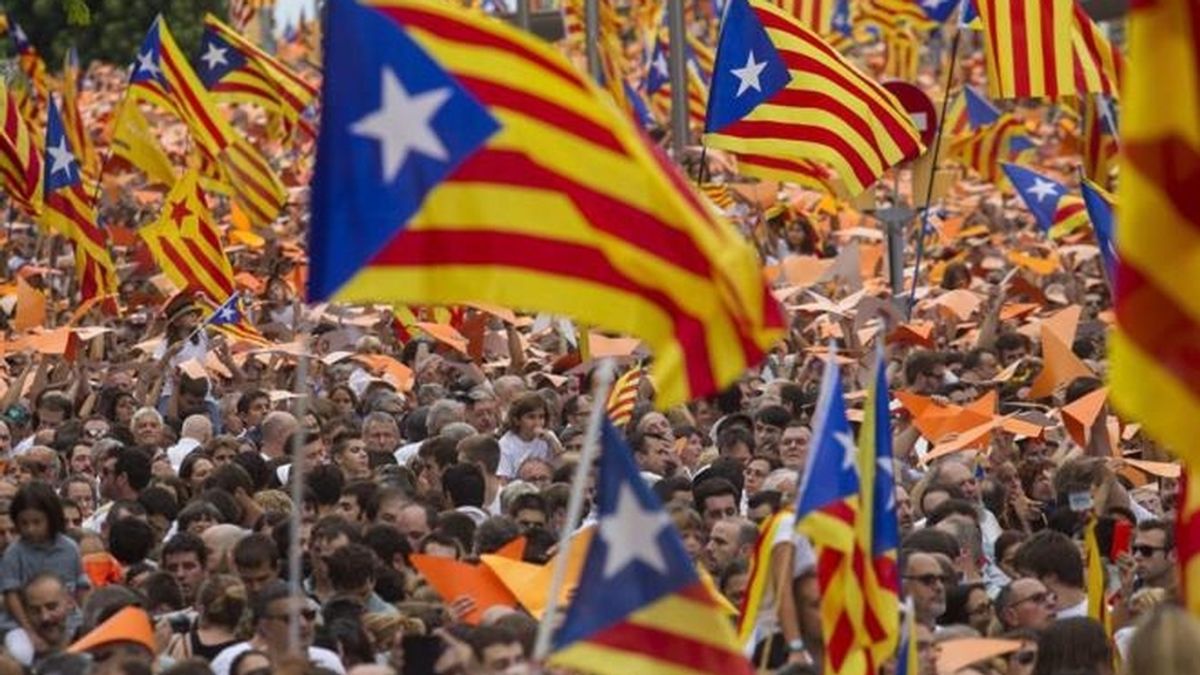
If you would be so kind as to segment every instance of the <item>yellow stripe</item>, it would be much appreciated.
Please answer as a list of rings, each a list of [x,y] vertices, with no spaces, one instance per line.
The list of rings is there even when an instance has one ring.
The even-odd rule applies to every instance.
[[[719,649],[735,653],[739,652],[732,625],[715,603],[702,603],[677,595],[670,595],[630,615],[627,619],[629,623],[659,630],[666,625],[671,632]]]
[[[712,147],[738,152],[768,156],[785,156],[796,159],[807,159],[820,161],[829,165],[838,176],[842,178],[850,192],[856,194],[865,190],[868,186],[858,179],[849,162],[838,152],[823,144],[799,140],[781,141],[777,139],[745,139],[711,134],[705,136],[706,143]]]
[[[551,655],[547,661],[552,664],[575,669],[587,673],[616,673],[664,675],[703,675],[698,671],[665,661],[661,661],[648,655],[615,649],[584,642],[577,642],[566,648]]]
[[[1154,437],[1173,451],[1192,461],[1197,454],[1195,450],[1195,421],[1200,418],[1200,400],[1196,399],[1189,388],[1180,382],[1174,374],[1162,364],[1142,351],[1119,330],[1114,330],[1109,335],[1111,362],[1109,375],[1111,382],[1110,394],[1117,408],[1132,419],[1140,421],[1147,430],[1152,430]]]

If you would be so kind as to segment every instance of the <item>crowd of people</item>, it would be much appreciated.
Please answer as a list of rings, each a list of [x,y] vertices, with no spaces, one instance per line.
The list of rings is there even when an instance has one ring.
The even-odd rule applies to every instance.
[[[264,237],[230,231],[229,253],[250,321],[272,344],[263,348],[202,325],[212,311],[189,290],[165,288],[134,239],[115,241],[161,207],[161,193],[109,181],[102,204],[122,274],[120,316],[71,305],[71,265],[50,237],[10,217],[2,245],[6,273],[48,297],[47,331],[14,329],[11,303],[0,316],[20,348],[4,350],[0,402],[0,635],[0,675],[105,673],[185,675],[507,673],[530,672],[539,614],[517,602],[476,611],[476,597],[442,595],[412,560],[416,554],[468,562],[515,548],[521,561],[541,565],[555,556],[561,533],[587,529],[595,515],[567,523],[567,505],[593,399],[594,359],[585,359],[571,327],[485,306],[434,308],[307,306],[301,303],[307,194],[302,170],[292,166],[290,212]],[[854,422],[860,417],[876,347],[884,347],[891,401],[900,584],[914,614],[920,674],[1041,675],[1193,672],[1200,628],[1181,607],[1174,515],[1178,506],[1178,465],[1106,405],[1103,380],[1111,298],[1096,247],[1086,231],[1048,242],[1011,194],[960,173],[951,190],[940,195],[919,261],[911,245],[905,259],[922,277],[909,315],[884,284],[882,229],[868,212],[822,194],[767,182],[734,186],[723,209],[756,243],[789,318],[789,333],[765,361],[724,392],[673,409],[656,410],[652,377],[642,376],[625,434],[637,465],[664,505],[697,568],[735,621],[744,612],[755,626],[748,656],[760,672],[818,673],[823,665],[819,583],[810,546],[789,527],[771,529],[792,510],[813,442],[813,415],[824,361],[837,359]],[[1039,165],[1058,169],[1078,161],[1053,113],[1020,111],[1039,144]],[[95,65],[85,85],[94,121],[124,81],[111,67]],[[298,511],[303,595],[288,590],[289,548]],[[644,367],[652,356],[608,340],[622,371]],[[707,154],[716,185],[737,183],[729,158]],[[982,74],[978,55],[966,60],[967,81]],[[910,197],[879,188],[879,204]],[[33,340],[57,330],[71,333],[66,341]],[[766,580],[762,595],[751,593],[752,573]],[[294,503],[294,475],[303,475],[302,500]],[[217,200],[213,210],[226,226],[231,216]]]

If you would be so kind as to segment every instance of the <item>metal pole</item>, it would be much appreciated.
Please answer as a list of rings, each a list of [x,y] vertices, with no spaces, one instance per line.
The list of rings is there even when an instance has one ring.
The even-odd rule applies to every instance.
[[[583,515],[583,499],[588,475],[599,448],[600,430],[605,412],[605,406],[614,378],[614,365],[611,359],[606,358],[599,363],[592,395],[592,406],[585,430],[584,443],[576,468],[568,501],[566,518],[559,539],[547,604],[535,639],[534,659],[539,662],[545,659],[550,650],[552,635],[557,623],[556,619],[561,591],[565,581],[570,540],[576,524]]]
[[[523,31],[529,31],[530,27],[530,0],[517,0],[516,10],[517,24]]]
[[[585,42],[585,51],[588,71],[594,81],[599,82],[602,78],[602,68],[599,51],[599,0],[584,0]]]
[[[271,54],[275,53],[275,38],[273,34],[275,6],[262,7],[258,12],[260,26],[260,39],[263,50]]]
[[[290,522],[288,561],[288,576],[289,594],[293,599],[305,597],[302,588],[301,537],[305,474],[306,470],[304,452],[303,433],[295,433],[293,437],[291,452],[292,460],[289,478],[292,482],[291,497],[293,504]],[[296,403],[296,415],[299,423],[298,431],[303,430],[303,422],[308,406],[308,354],[311,335],[307,331],[300,336],[302,348],[297,364],[295,389],[299,397]],[[292,602],[288,620],[288,650],[299,654],[303,653],[300,640],[300,603]]]
[[[667,4],[669,39],[669,48],[668,61],[671,86],[671,119],[672,147],[676,162],[681,162],[688,139],[688,92],[685,56],[686,41],[683,0],[668,0]]]

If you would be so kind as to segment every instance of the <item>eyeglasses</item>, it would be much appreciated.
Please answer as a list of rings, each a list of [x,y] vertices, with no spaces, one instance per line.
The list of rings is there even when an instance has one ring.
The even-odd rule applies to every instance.
[[[1047,591],[1041,591],[1033,594],[1027,597],[1012,603],[1012,606],[1015,607],[1026,602],[1033,602],[1037,604],[1051,604],[1055,601],[1056,597],[1054,593]]]
[[[969,615],[973,616],[977,616],[989,613],[992,611],[993,607],[992,603],[989,601],[975,608],[968,611]]]
[[[1032,664],[1036,661],[1037,655],[1037,651],[1031,650],[1022,650],[1013,654],[1011,658],[1021,665],[1027,666]]]
[[[1153,556],[1156,552],[1169,550],[1165,547],[1158,547],[1150,545],[1137,545],[1130,547],[1133,554],[1148,558]]]
[[[933,573],[918,575],[905,575],[903,579],[916,581],[927,587],[931,587],[939,583],[944,586],[949,584],[951,580],[949,576]]]

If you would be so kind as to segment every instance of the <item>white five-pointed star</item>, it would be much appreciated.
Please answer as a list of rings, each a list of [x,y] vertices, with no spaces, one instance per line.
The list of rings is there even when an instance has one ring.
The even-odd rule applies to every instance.
[[[622,483],[619,488],[616,510],[602,518],[599,525],[599,535],[607,546],[603,572],[603,578],[607,579],[619,573],[635,560],[639,560],[648,567],[660,573],[666,573],[668,566],[657,539],[662,530],[669,526],[665,514],[657,510],[647,510],[642,506],[629,483]]]
[[[746,91],[751,88],[760,92],[762,91],[759,79],[763,71],[767,67],[767,62],[756,62],[754,52],[751,50],[748,55],[746,64],[741,68],[736,68],[731,70],[732,74],[739,79],[739,86],[734,98],[739,97]]]
[[[147,51],[138,55],[137,59],[139,72],[147,72],[153,77],[157,77],[161,72],[161,70],[155,61],[153,54],[149,49]]]
[[[435,89],[411,96],[394,72],[388,68],[382,70],[381,99],[380,107],[357,121],[349,128],[353,134],[376,139],[381,145],[382,172],[384,181],[390,183],[394,181],[402,169],[409,154],[417,152],[441,161],[448,159],[448,153],[439,136],[432,128],[432,119],[453,93],[449,88]]]
[[[218,47],[216,43],[210,43],[205,53],[200,59],[206,63],[208,70],[215,70],[218,64],[223,65],[228,65],[227,53],[227,49]]]
[[[1027,191],[1036,197],[1039,204],[1047,197],[1056,196],[1058,193],[1057,188],[1052,182],[1039,178],[1035,178],[1035,182]]]
[[[928,9],[935,9],[939,8],[941,4],[943,4],[944,0],[922,0],[921,6]]]
[[[51,170],[52,174],[62,171],[70,172],[71,165],[75,162],[75,158],[67,146],[65,135],[60,137],[58,145],[48,147],[47,151],[51,158],[52,163]]]
[[[235,313],[232,307],[226,307],[221,310],[220,315],[220,320],[226,322],[231,322],[235,317]]]
[[[661,78],[669,78],[669,65],[663,52],[659,51],[652,65],[654,69]]]
[[[21,44],[26,43],[28,39],[22,28],[19,26],[14,26],[12,29],[12,33],[14,40],[17,44]]]
[[[853,469],[856,463],[856,455],[857,449],[850,434],[846,433],[834,433],[834,438],[842,447],[844,454],[842,466],[842,471],[847,471]]]

